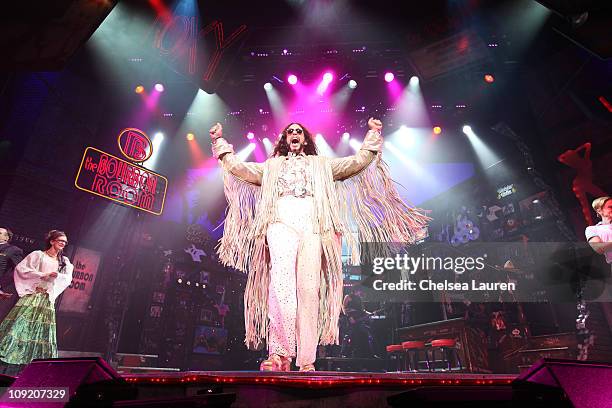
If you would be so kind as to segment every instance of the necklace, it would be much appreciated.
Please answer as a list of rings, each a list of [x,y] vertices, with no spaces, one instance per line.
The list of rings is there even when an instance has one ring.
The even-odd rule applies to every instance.
[[[53,255],[51,255],[48,251],[47,249],[46,251],[44,251],[45,254],[51,258],[57,259],[57,254]]]

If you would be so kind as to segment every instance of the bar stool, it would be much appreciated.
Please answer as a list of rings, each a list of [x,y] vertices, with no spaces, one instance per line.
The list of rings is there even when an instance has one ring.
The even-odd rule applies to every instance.
[[[401,371],[403,352],[403,348],[401,344],[396,344],[392,345],[387,345],[386,348],[388,358],[387,363],[387,371],[391,371],[390,369],[391,361],[394,360],[395,364],[396,371]]]
[[[419,371],[419,361],[420,351],[424,351],[427,368],[427,370],[430,370],[430,365],[428,356],[426,350],[425,343],[422,341],[406,341],[401,344],[405,355],[405,371]]]
[[[450,339],[438,339],[432,340],[430,344],[431,356],[432,356],[431,361],[433,364],[433,369],[435,372],[435,355],[437,350],[441,351],[443,363],[446,363],[447,368],[450,372],[452,366],[451,361],[451,357],[454,357],[460,370],[462,370],[462,366],[457,349],[457,343],[455,339]]]

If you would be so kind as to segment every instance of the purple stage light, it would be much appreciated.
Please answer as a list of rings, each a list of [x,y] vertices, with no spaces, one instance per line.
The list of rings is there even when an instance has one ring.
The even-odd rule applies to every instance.
[[[385,81],[389,83],[393,81],[394,79],[394,74],[391,72],[386,72],[384,76]]]
[[[297,83],[297,77],[294,75],[292,74],[288,76],[288,80],[287,78],[289,84],[294,85]]]
[[[331,82],[333,79],[333,74],[330,72],[326,72],[323,77],[323,81],[327,82]]]
[[[156,91],[161,92],[165,91],[164,90],[164,88],[163,84],[159,83],[156,83],[154,87]]]
[[[252,140],[253,140],[255,136],[253,132],[248,132],[247,135],[247,139]]]

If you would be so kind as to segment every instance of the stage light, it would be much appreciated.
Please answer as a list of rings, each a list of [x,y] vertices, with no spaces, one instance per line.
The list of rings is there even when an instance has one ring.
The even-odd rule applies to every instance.
[[[270,155],[273,151],[273,145],[271,141],[268,137],[264,137],[262,140],[265,150],[267,155]]]
[[[357,87],[357,82],[354,80],[350,80],[348,84],[349,88],[354,89]]]
[[[467,135],[469,135],[473,133],[472,127],[468,125],[464,125],[462,129],[463,133]]]
[[[390,81],[391,83],[394,79],[394,74],[391,72],[386,72],[384,76],[384,80],[389,83]]]
[[[146,160],[143,164],[147,166],[147,168],[154,169],[159,156],[160,151],[160,147],[162,143],[165,135],[161,132],[156,132],[153,137],[152,142],[152,153],[148,160]]]
[[[270,82],[266,82],[264,85],[264,89],[267,91],[273,90],[272,89],[273,87],[271,83]]]
[[[287,80],[290,85],[294,85],[297,84],[298,79],[297,78],[295,75],[291,74],[292,75],[289,75]]]
[[[144,92],[144,87],[141,85],[139,85],[135,87],[134,92],[138,94],[140,94]]]
[[[348,141],[350,138],[350,133],[348,132],[344,132],[342,135],[342,140],[344,141]]]
[[[495,80],[494,76],[491,74],[487,74],[483,76],[485,77],[484,78],[485,82],[489,83],[493,83]]]
[[[355,139],[351,138],[349,141],[349,144],[352,149],[357,152],[358,151],[361,149],[362,143],[363,142],[358,141]]]
[[[435,126],[433,129],[433,133],[437,135],[441,134],[442,130],[443,129],[439,126]]]
[[[248,132],[247,135],[247,139],[252,140],[253,140],[255,136],[253,132]]]
[[[411,86],[415,86],[419,85],[419,78],[416,76],[412,76],[410,79],[409,83]]]
[[[190,141],[194,140],[195,136],[193,133],[187,133],[186,138],[189,142]]]
[[[161,92],[165,91],[164,90],[164,88],[163,84],[159,83],[156,83],[154,87],[156,91]]]
[[[322,94],[326,91],[333,79],[333,74],[330,72],[326,72],[323,76],[322,80],[317,87],[317,93],[320,95],[324,95]]]
[[[324,135],[320,133],[317,133],[314,140],[319,153],[320,154],[324,156],[331,157],[336,157],[336,153],[334,151],[325,139]]]

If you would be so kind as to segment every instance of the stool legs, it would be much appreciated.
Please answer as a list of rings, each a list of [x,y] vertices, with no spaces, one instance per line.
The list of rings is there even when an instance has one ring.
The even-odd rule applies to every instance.
[[[459,351],[456,349],[454,349],[455,355],[459,368],[461,371],[463,370],[461,360],[459,356]]]
[[[462,370],[462,366],[458,350],[455,348],[443,347],[439,347],[440,352],[443,364],[445,365],[447,370],[450,371],[452,370],[452,360],[455,360],[460,371]],[[437,348],[432,348],[431,352],[433,367],[430,367],[429,361],[427,361],[429,371],[435,371],[436,354]]]
[[[447,367],[448,371],[451,371],[451,366],[450,351],[448,348],[442,347],[441,350],[442,350],[443,358],[443,362],[446,362]]]
[[[401,353],[395,352],[391,352],[393,353],[388,353],[388,358],[387,371],[389,372],[394,371],[398,372],[402,371],[403,362]]]

